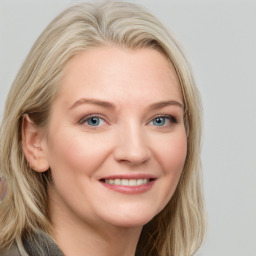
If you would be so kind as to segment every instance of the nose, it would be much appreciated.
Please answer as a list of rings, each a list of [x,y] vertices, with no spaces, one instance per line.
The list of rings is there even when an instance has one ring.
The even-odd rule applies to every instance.
[[[130,165],[140,165],[146,162],[150,159],[151,154],[150,149],[147,144],[145,132],[144,134],[142,128],[135,126],[129,125],[129,126],[122,129],[120,129],[118,139],[117,145],[114,152],[114,156],[116,161],[126,163]]]

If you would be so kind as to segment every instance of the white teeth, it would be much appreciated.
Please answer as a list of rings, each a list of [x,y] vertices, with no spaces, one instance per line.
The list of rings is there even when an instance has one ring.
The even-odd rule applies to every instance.
[[[136,186],[145,184],[149,183],[149,179],[107,179],[106,178],[105,183],[113,185],[117,185],[130,186]]]
[[[113,179],[113,184],[117,185],[121,185],[121,180],[119,179],[115,179],[114,181]]]
[[[137,181],[135,179],[131,179],[130,181],[129,179],[129,186],[136,186],[137,185]]]
[[[129,186],[129,181],[126,179],[122,179],[121,181],[121,185],[127,186],[128,184]]]
[[[139,185],[143,184],[144,180],[142,179],[138,179],[137,181],[137,185]]]

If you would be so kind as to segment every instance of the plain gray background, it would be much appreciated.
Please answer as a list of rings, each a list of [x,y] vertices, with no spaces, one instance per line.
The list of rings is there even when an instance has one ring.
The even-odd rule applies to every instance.
[[[174,34],[182,44],[192,65],[197,83],[202,95],[204,111],[204,141],[202,158],[204,177],[204,187],[209,219],[208,234],[198,256],[251,256],[256,255],[255,233],[256,229],[256,164],[255,146],[256,118],[255,114],[256,106],[255,62],[256,58],[256,3],[252,1],[203,0],[199,1],[185,0],[137,0],[129,2],[134,2],[144,5],[164,23]],[[0,120],[2,116],[5,99],[10,86],[21,64],[35,40],[50,21],[61,11],[70,5],[80,1],[60,0],[0,0]]]

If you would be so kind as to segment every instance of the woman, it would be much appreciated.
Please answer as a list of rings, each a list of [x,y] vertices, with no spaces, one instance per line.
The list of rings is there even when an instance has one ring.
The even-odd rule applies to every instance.
[[[201,129],[199,96],[188,64],[177,44],[155,17],[136,5],[120,2],[98,4],[79,4],[64,11],[46,28],[31,50],[12,86],[7,101],[1,131],[1,175],[6,181],[8,193],[0,206],[0,235],[1,255],[163,255],[188,256],[194,254],[202,243],[205,229],[204,208],[200,177],[200,143]]]

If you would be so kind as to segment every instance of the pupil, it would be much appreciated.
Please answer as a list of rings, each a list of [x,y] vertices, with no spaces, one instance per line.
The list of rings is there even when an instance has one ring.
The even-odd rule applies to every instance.
[[[98,125],[99,121],[98,118],[94,117],[90,119],[89,123],[92,125]]]
[[[156,118],[155,120],[155,124],[159,126],[160,125],[164,125],[165,121],[164,118]]]

